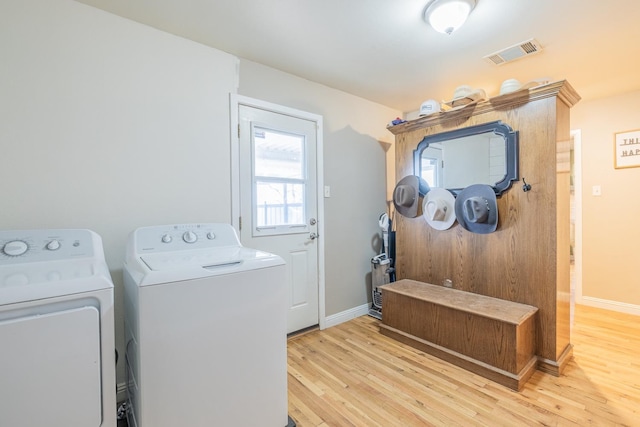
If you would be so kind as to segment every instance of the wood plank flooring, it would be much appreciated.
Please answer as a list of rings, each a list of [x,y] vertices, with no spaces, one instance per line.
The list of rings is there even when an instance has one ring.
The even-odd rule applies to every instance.
[[[571,341],[574,345],[574,355],[561,378],[537,371],[519,393],[383,336],[378,331],[378,320],[363,316],[337,326],[292,337],[288,341],[289,414],[299,427],[396,426],[640,426],[640,317],[577,305]]]

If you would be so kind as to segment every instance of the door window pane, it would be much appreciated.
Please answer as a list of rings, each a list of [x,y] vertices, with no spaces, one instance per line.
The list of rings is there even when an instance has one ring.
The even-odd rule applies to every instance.
[[[259,228],[266,227],[268,228],[306,224],[305,213],[305,195],[306,177],[305,154],[305,139],[304,135],[289,134],[258,127],[254,127],[254,150],[253,157],[255,193],[254,198],[255,227]]]
[[[254,154],[255,176],[303,179],[305,177],[304,168],[304,136],[281,133],[271,130],[260,128],[255,128],[254,137]]]
[[[256,182],[257,204],[257,213],[256,222],[258,227],[285,225],[305,224],[304,207],[304,185],[300,184],[285,182],[261,182]]]

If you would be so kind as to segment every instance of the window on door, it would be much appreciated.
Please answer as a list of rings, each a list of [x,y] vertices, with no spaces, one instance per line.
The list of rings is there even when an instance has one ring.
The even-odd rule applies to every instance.
[[[253,157],[253,178],[254,230],[259,231],[261,235],[306,232],[305,191],[307,181],[305,136],[286,133],[257,126],[253,126]]]

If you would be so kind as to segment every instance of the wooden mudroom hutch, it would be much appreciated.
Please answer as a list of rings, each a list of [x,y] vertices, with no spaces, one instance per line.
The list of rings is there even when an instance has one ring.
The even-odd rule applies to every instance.
[[[454,289],[537,307],[533,353],[538,362],[536,368],[558,376],[572,355],[570,332],[570,108],[581,99],[567,81],[559,81],[494,98],[454,111],[437,113],[387,128],[395,135],[396,165],[396,182],[405,176],[414,174],[414,150],[425,136],[500,120],[519,133],[518,180],[497,199],[499,216],[497,231],[489,234],[473,234],[457,224],[443,231],[432,229],[422,217],[410,218],[395,215],[396,235],[396,275],[398,280],[408,279],[441,286],[448,279]],[[529,191],[523,191],[523,177],[531,187]]]

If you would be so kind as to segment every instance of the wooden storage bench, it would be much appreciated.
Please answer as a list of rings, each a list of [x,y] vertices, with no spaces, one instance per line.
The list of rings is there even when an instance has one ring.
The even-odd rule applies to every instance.
[[[382,290],[382,321],[380,325],[381,333],[515,390],[520,390],[536,369],[537,363],[535,348],[535,316],[538,309],[532,306],[407,279],[378,287]]]

